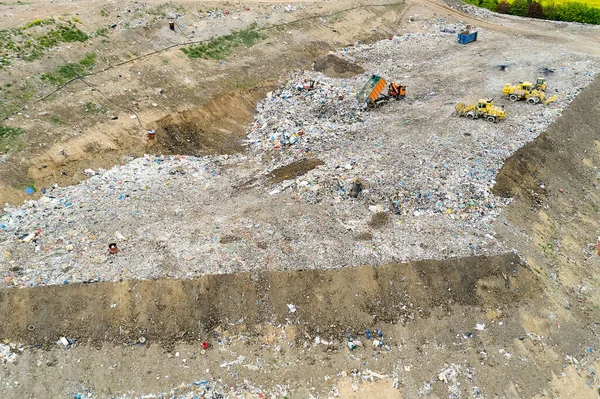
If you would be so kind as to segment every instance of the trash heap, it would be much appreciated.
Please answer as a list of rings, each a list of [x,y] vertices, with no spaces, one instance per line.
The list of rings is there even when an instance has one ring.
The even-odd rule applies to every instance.
[[[292,153],[309,153],[322,148],[335,138],[355,131],[360,128],[362,121],[362,111],[354,94],[349,87],[318,73],[299,72],[292,78],[288,84],[276,91],[268,93],[267,97],[257,105],[255,119],[248,132],[248,141],[254,152],[284,149],[293,146]]]
[[[48,189],[41,198],[18,207],[7,207],[0,221],[0,286],[21,287],[65,283],[160,278],[193,278],[208,274],[266,270],[325,269],[416,260],[498,254],[512,250],[496,240],[493,226],[507,201],[490,193],[500,168],[509,156],[542,133],[599,71],[598,61],[576,53],[545,51],[544,56],[528,51],[528,38],[515,38],[511,46],[484,53],[476,46],[459,46],[448,33],[417,33],[341,50],[336,55],[369,71],[343,80],[310,71],[293,73],[288,82],[259,103],[247,136],[248,155],[194,157],[182,156],[164,157],[146,156],[106,171],[86,171],[92,178],[75,186]],[[549,89],[560,96],[550,107],[511,102],[499,96],[504,83],[535,78],[539,71],[546,71]],[[372,73],[407,86],[407,98],[366,111],[355,97]],[[498,124],[452,116],[458,101],[469,103],[495,96],[495,105],[506,105],[508,117]],[[304,170],[282,181],[271,178],[276,170],[308,158],[316,160],[314,169]],[[485,32],[491,43],[502,42],[501,33]],[[498,60],[510,60],[502,71],[497,68]],[[437,28],[445,21],[421,22]],[[473,63],[465,72],[465,58]]]

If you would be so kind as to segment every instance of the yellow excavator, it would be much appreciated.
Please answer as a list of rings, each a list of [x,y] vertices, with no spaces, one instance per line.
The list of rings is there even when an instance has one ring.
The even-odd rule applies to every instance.
[[[493,105],[493,99],[480,99],[476,104],[468,105],[461,103],[457,104],[455,107],[458,116],[464,116],[468,119],[472,119],[485,118],[488,122],[492,122],[496,123],[505,118],[507,112],[502,108]]]
[[[508,96],[509,100],[515,102],[519,100],[526,100],[528,103],[533,104],[542,103],[546,105],[556,100],[559,96],[555,95],[547,98],[545,92],[547,85],[544,78],[538,78],[535,84],[527,81],[521,82],[514,86],[507,83],[504,87],[502,91],[505,96]]]

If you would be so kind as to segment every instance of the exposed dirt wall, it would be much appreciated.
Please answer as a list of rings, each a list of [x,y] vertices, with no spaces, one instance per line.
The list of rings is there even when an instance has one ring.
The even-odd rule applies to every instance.
[[[166,345],[179,341],[190,341],[217,327],[228,329],[243,325],[250,330],[261,324],[295,324],[301,332],[313,334],[318,330],[336,335],[352,331],[362,331],[380,323],[406,323],[417,318],[428,318],[432,309],[463,305],[494,309],[498,307],[511,306],[538,296],[539,291],[534,274],[520,266],[514,254],[501,256],[414,262],[373,267],[361,267],[336,270],[281,272],[267,272],[260,274],[211,275],[197,280],[163,280],[113,283],[81,284],[20,289],[7,289],[0,291],[0,337],[32,344],[52,344],[63,335],[70,334],[70,338],[95,342],[111,341],[117,343],[135,341],[141,336]],[[297,310],[292,313],[287,304],[293,304]]]

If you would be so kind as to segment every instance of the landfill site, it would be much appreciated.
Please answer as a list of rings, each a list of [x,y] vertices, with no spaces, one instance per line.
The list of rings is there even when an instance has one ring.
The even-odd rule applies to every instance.
[[[537,398],[598,398],[600,361],[600,81],[600,27],[529,19],[498,14],[453,0],[363,1],[161,1],[34,0],[0,2],[0,38],[20,30],[33,38],[64,20],[89,35],[89,41],[59,42],[37,57],[8,51],[0,68],[1,128],[20,135],[0,137],[0,398]],[[255,32],[254,42],[221,51],[221,56],[192,58],[192,46],[230,39],[240,32]],[[59,81],[55,72],[80,60],[81,67],[69,80]]]

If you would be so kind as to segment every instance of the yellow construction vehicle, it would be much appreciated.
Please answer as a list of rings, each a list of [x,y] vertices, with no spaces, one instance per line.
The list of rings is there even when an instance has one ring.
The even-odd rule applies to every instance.
[[[519,100],[525,99],[528,103],[533,104],[542,103],[546,105],[556,100],[559,97],[556,95],[546,98],[545,90],[547,85],[544,78],[538,78],[535,84],[526,81],[517,83],[519,84],[514,86],[507,83],[503,89],[503,94],[508,96],[509,100],[515,102]]]
[[[506,117],[506,112],[503,108],[494,106],[492,99],[481,99],[475,104],[467,105],[460,103],[455,106],[456,111],[459,116],[464,116],[469,119],[485,118],[489,122],[498,122]]]

